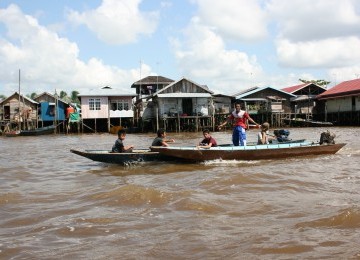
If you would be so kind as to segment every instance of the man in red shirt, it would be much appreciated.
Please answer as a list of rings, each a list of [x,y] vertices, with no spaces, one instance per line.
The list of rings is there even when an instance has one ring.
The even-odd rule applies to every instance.
[[[246,146],[246,138],[247,120],[254,124],[258,127],[259,126],[250,116],[247,112],[241,109],[241,107],[240,103],[236,103],[235,105],[235,109],[228,117],[226,121],[221,124],[220,124],[218,128],[220,129],[224,126],[229,122],[232,122],[233,126],[233,128],[232,141],[234,146]]]

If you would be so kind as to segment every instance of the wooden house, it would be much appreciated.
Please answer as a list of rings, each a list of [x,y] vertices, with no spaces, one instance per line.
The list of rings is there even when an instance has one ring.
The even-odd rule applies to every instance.
[[[321,113],[324,109],[324,102],[317,102],[316,96],[326,91],[326,88],[313,83],[305,83],[298,85],[284,88],[281,90],[295,95],[296,97],[291,98],[291,109],[295,116],[299,116],[309,120],[312,119],[314,114]]]
[[[83,126],[95,132],[99,131],[106,132],[106,131],[110,132],[112,127],[116,126],[125,128],[133,126],[134,111],[133,106],[133,99],[136,95],[134,94],[122,93],[122,91],[107,86],[100,89],[94,89],[90,90],[86,93],[79,94],[78,97],[81,103],[81,114]]]
[[[69,104],[58,97],[47,92],[38,95],[33,99],[38,102],[38,122],[40,127],[45,126],[52,125],[55,123],[56,125],[62,122],[65,122],[66,118],[66,109],[69,105]]]
[[[215,94],[211,96],[213,96],[213,100],[215,112],[217,114],[228,114],[232,111],[233,107],[232,105],[233,97],[230,95],[219,94]]]
[[[143,117],[147,120],[148,116],[146,112],[144,116],[144,111],[149,112],[147,111],[151,110],[152,105],[151,101],[149,104],[148,102],[147,98],[159,90],[163,89],[170,84],[174,82],[174,80],[161,76],[148,76],[133,83],[130,88],[136,88],[136,97],[134,110],[135,110],[134,120],[136,125],[142,124],[144,123]]]
[[[37,127],[37,109],[38,103],[35,101],[25,96],[16,92],[4,100],[0,104],[0,119],[2,123],[2,128],[6,126],[7,130],[22,129],[32,129]]]
[[[146,98],[154,93],[155,93],[164,88],[170,84],[174,82],[174,80],[161,76],[149,76],[135,82],[131,85],[131,88],[135,88],[136,90],[136,101],[140,100],[138,99]]]
[[[290,93],[271,87],[253,87],[233,95],[235,101],[243,102],[247,111],[251,116],[259,121],[269,121],[274,126],[281,126],[282,123],[281,118],[287,113],[291,113],[290,99],[297,96]]]
[[[329,121],[337,123],[339,125],[360,125],[360,79],[355,79],[353,80],[345,81],[337,85],[318,95],[317,99],[325,102],[325,119]]]
[[[277,113],[291,113],[290,99],[296,96],[292,94],[272,87],[254,87],[249,89],[248,89],[233,95],[234,99],[240,101],[244,102],[245,107],[249,114],[254,114],[266,112]]]
[[[147,98],[148,102],[153,104],[147,107],[148,111],[144,111],[143,117],[146,116],[143,120],[151,120],[156,123],[156,129],[163,127],[166,129],[178,131],[194,131],[200,128],[210,127],[214,126],[213,118],[214,114],[214,107],[212,97],[213,92],[209,90],[207,86],[201,85],[185,78],[183,78],[175,82],[174,82],[159,90]]]

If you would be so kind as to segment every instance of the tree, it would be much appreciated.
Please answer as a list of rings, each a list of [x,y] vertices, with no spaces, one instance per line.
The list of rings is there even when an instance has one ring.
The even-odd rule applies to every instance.
[[[2,99],[6,99],[6,96],[1,94],[0,95],[0,101]]]
[[[78,96],[79,92],[77,91],[72,91],[71,94],[71,99],[73,103],[77,103],[78,104],[79,103]]]
[[[37,95],[37,93],[33,92],[32,94],[31,92],[30,98],[34,100]]]
[[[68,94],[64,91],[60,91],[60,98],[62,99],[66,97],[67,95]]]
[[[331,83],[330,81],[322,80],[311,80],[299,79],[299,81],[300,81],[307,84],[307,83],[311,83],[321,86],[326,86]]]

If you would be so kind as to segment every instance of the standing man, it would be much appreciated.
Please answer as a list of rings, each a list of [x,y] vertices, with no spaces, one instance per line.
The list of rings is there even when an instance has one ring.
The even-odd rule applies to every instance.
[[[228,117],[226,121],[219,125],[219,130],[229,122],[232,122],[233,126],[233,128],[232,141],[234,146],[246,146],[246,138],[247,120],[256,125],[257,129],[259,125],[253,120],[247,112],[241,109],[241,107],[240,103],[236,103],[235,105],[235,109]]]

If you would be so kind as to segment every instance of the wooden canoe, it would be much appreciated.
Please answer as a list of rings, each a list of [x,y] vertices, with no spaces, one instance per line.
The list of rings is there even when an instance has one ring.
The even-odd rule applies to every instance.
[[[220,159],[225,160],[250,160],[273,159],[288,158],[298,156],[303,156],[327,154],[334,154],[339,151],[342,147],[346,145],[345,143],[321,145],[319,143],[303,142],[301,143],[273,144],[266,145],[244,146],[223,146],[213,147],[209,149],[206,149],[194,147],[177,147],[173,146],[165,147],[150,147],[151,151],[160,153],[160,154],[181,159],[185,159],[191,161],[203,161]]]
[[[53,125],[49,126],[34,129],[30,130],[19,130],[7,132],[6,131],[5,136],[9,137],[24,136],[32,136],[45,135],[52,134],[55,132],[55,128],[57,128]]]
[[[170,158],[164,155],[159,154],[158,152],[154,152],[148,149],[135,149],[131,152],[123,153],[113,153],[108,150],[84,150],[80,151],[80,150],[71,149],[70,152],[95,161],[106,163],[118,164],[123,165],[127,165],[140,162],[159,161],[165,161],[177,159],[172,157]]]

